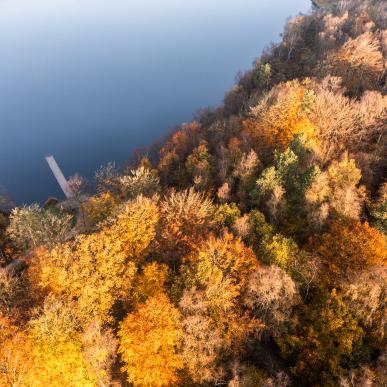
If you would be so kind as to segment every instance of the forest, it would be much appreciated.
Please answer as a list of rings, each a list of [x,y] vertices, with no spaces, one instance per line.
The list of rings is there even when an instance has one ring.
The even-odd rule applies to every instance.
[[[227,93],[221,106],[200,111],[192,122],[183,124],[163,140],[139,154],[131,164],[120,169],[110,162],[95,173],[96,192],[89,194],[80,175],[70,179],[75,206],[50,201],[43,206],[33,204],[0,214],[0,386],[198,386],[261,387],[313,386],[370,387],[387,385],[386,297],[387,293],[387,184],[386,180],[387,112],[387,2],[383,0],[346,0],[342,1],[315,1],[310,13],[297,16],[286,24],[281,42],[268,46],[248,71],[238,75],[235,86]]]

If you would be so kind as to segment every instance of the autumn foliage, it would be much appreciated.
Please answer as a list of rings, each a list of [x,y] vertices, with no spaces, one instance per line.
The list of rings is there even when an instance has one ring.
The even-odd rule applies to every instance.
[[[179,311],[171,304],[166,295],[159,293],[148,299],[145,304],[141,305],[136,312],[129,314],[121,324],[119,333],[120,341],[119,351],[125,364],[123,370],[128,374],[128,381],[136,385],[155,386],[167,386],[177,382],[178,378],[177,371],[183,367],[182,362],[177,353],[182,337],[182,331],[179,320]]]
[[[374,265],[387,265],[387,248],[385,236],[374,229],[367,223],[362,223],[358,221],[351,222],[335,221],[326,233],[316,240],[315,250],[322,258],[322,262],[328,266],[328,281],[339,279],[343,276],[355,272],[360,272]]]
[[[303,85],[293,81],[278,86],[270,91],[259,104],[251,109],[251,118],[243,122],[244,129],[253,139],[269,146],[271,150],[277,149],[281,151],[285,149],[296,134],[302,133],[306,135],[311,139],[315,139],[314,130],[314,126],[307,115],[309,93],[307,88]]]
[[[124,206],[112,225],[104,227],[101,231],[90,235],[79,235],[75,240],[59,246],[49,251],[38,251],[31,269],[38,278],[37,286],[42,287],[71,300],[75,298],[81,314],[88,318],[93,316],[107,322],[110,318],[109,313],[116,300],[125,298],[131,288],[137,265],[143,259],[142,254],[155,236],[155,228],[158,218],[157,208],[151,200],[140,198],[135,201]]]
[[[387,205],[386,164],[387,100],[386,92],[387,12],[385,0],[315,1],[313,11],[288,21],[280,43],[268,47],[250,70],[240,76],[220,108],[202,111],[194,122],[182,124],[167,138],[121,170],[112,162],[96,171],[96,193],[84,192],[81,177],[70,179],[80,209],[68,210],[68,203],[25,206],[0,215],[0,386],[226,386],[234,387],[341,386],[386,386]]]

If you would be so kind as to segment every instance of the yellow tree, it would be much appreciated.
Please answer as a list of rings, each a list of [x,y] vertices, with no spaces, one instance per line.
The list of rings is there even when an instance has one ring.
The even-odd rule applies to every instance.
[[[85,360],[83,353],[81,339],[79,333],[79,323],[76,316],[73,303],[67,303],[53,297],[48,297],[45,301],[43,308],[40,315],[29,322],[29,335],[33,344],[32,354],[35,368],[35,376],[24,385],[31,386],[74,386],[79,385],[92,387],[96,385],[96,376],[88,366]]]
[[[308,109],[313,100],[312,95],[308,90],[306,86],[296,81],[290,81],[274,87],[262,100],[259,104],[251,109],[251,117],[243,122],[244,129],[252,138],[262,142],[271,150],[277,149],[279,151],[285,150],[295,135],[303,133],[308,139],[315,140],[315,128],[307,116]]]
[[[167,386],[176,383],[178,379],[177,371],[183,367],[181,359],[177,353],[182,337],[182,330],[180,324],[180,316],[179,312],[171,303],[166,295],[162,293],[158,293],[138,308],[138,310],[128,315],[122,323],[118,334],[120,339],[119,348],[124,364],[122,369],[127,373],[128,381],[134,385],[149,386]]]
[[[96,196],[90,198],[87,202],[83,204],[86,217],[87,223],[92,226],[96,224],[110,216],[117,205],[117,201],[110,192],[104,192]]]
[[[36,274],[39,286],[49,289],[68,298],[77,300],[80,314],[87,320],[96,318],[102,321],[107,321],[111,319],[109,313],[115,302],[128,296],[136,270],[136,266],[143,258],[143,254],[154,237],[156,224],[158,220],[158,212],[156,204],[149,199],[140,198],[125,205],[113,224],[104,228],[100,232],[89,235],[80,235],[73,241],[47,252],[37,254],[31,263],[31,272]]]
[[[32,377],[35,370],[34,362],[32,356],[32,342],[23,330],[22,331],[12,324],[10,320],[0,316],[0,386],[27,386],[27,380]]]
[[[115,340],[110,331],[102,330],[101,324],[95,323],[91,324],[82,335],[73,302],[68,303],[49,295],[45,301],[43,307],[39,311],[39,315],[30,320],[26,330],[22,330],[4,318],[0,318],[0,386],[21,386],[35,387],[52,386],[103,386],[110,385],[110,367],[115,355]]]
[[[132,294],[132,301],[134,305],[139,303],[143,303],[150,297],[152,297],[158,293],[165,291],[165,283],[167,279],[168,275],[168,266],[164,264],[160,264],[153,262],[144,267],[142,271],[136,278],[134,282]]]

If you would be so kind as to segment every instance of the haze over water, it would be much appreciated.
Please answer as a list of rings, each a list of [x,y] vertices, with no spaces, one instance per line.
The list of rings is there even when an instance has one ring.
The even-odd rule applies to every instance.
[[[113,160],[119,164],[128,159],[133,148],[150,145],[176,124],[189,121],[199,108],[220,104],[226,91],[233,85],[236,72],[250,68],[252,62],[271,41],[278,41],[287,18],[310,9],[310,0],[82,0],[0,0],[0,183],[15,203],[43,202],[48,196],[63,197],[43,157],[48,154],[54,155],[66,176],[78,172],[90,178],[99,166]]]

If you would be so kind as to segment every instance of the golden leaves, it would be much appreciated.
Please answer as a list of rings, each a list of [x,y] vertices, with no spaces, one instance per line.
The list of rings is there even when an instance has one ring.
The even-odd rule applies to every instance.
[[[180,315],[178,311],[170,302],[166,295],[162,293],[159,293],[149,299],[146,303],[140,306],[136,312],[129,314],[121,324],[119,334],[120,340],[119,351],[125,364],[123,370],[127,372],[128,377],[128,381],[136,385],[147,386],[165,386],[170,385],[178,381],[177,371],[183,367],[182,362],[176,351],[180,344],[182,337],[182,331],[180,325]]]
[[[156,205],[152,200],[139,197],[136,201],[127,203],[111,225],[106,226],[99,232],[89,235],[80,235],[73,241],[37,255],[32,265],[38,273],[40,285],[66,297],[77,300],[80,313],[87,319],[93,316],[105,321],[110,319],[109,314],[111,308],[115,302],[128,296],[136,269],[136,265],[143,260],[143,254],[155,236],[155,229],[158,219],[158,210]]]
[[[251,117],[243,122],[244,129],[251,137],[261,141],[272,149],[276,149],[282,151],[288,146],[296,134],[304,134],[310,140],[315,141],[315,127],[307,116],[305,103],[308,98],[308,89],[297,81],[292,81],[279,85],[266,94],[259,104],[251,109]]]

